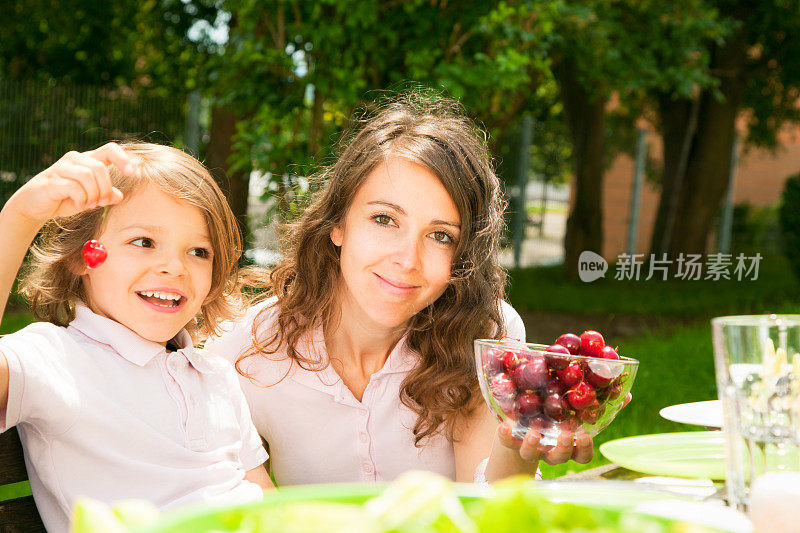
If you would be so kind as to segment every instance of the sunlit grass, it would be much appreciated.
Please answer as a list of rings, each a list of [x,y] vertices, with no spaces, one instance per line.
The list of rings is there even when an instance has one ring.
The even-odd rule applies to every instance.
[[[511,273],[513,280],[509,298],[517,310],[595,315],[642,315],[680,318],[689,325],[674,326],[667,330],[643,330],[640,335],[628,338],[619,348],[621,353],[639,359],[640,366],[633,388],[633,400],[595,440],[595,458],[587,466],[572,462],[562,465],[542,467],[545,477],[557,477],[571,471],[579,471],[609,462],[599,454],[598,446],[606,441],[629,436],[667,432],[701,430],[705,428],[674,423],[661,418],[658,413],[661,408],[680,403],[717,399],[711,336],[710,317],[732,314],[799,313],[800,309],[800,286],[794,278],[785,259],[781,256],[769,255],[762,260],[758,279],[753,281],[616,281],[612,264],[605,279],[590,283],[565,280],[560,268],[523,269]]]
[[[784,306],[788,302],[797,302],[796,311],[800,312],[800,284],[793,278],[786,259],[779,255],[767,255],[760,262],[758,278],[754,280],[684,281],[670,278],[666,281],[654,278],[645,282],[647,272],[644,268],[640,280],[616,280],[614,265],[610,265],[605,277],[590,283],[565,279],[562,267],[545,267],[514,270],[510,271],[511,285],[509,292],[510,303],[519,311],[542,311],[584,314],[618,314],[635,315],[639,314],[684,317],[708,317],[730,314],[752,313],[759,314],[773,312],[779,305]]]
[[[619,413],[612,423],[595,438],[595,457],[591,463],[583,466],[573,462],[556,466],[543,465],[542,469],[545,477],[556,477],[571,471],[577,471],[609,463],[599,454],[598,447],[603,442],[629,436],[667,432],[701,430],[705,428],[689,426],[668,421],[658,415],[659,410],[669,405],[688,402],[717,399],[712,349],[710,323],[674,328],[669,335],[652,332],[642,336],[628,339],[620,348],[621,353],[641,361],[633,386],[631,403]]]

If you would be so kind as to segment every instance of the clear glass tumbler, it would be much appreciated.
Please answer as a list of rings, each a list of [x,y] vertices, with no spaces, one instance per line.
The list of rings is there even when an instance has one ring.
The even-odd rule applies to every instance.
[[[773,472],[795,472],[800,470],[800,371],[800,315],[749,315],[712,318],[712,329],[718,392],[723,408],[726,443],[726,483],[729,504],[742,511],[748,511],[750,484],[760,475]]]

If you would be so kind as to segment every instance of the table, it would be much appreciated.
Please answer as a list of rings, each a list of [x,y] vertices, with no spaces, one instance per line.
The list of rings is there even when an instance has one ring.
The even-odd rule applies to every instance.
[[[645,474],[633,471],[612,463],[603,465],[590,469],[568,474],[557,479],[563,480],[603,480],[601,479],[634,481],[645,476]]]
[[[670,477],[654,476],[630,470],[613,463],[609,463],[590,469],[565,475],[555,480],[562,481],[577,481],[581,480],[592,481],[608,480],[613,481],[629,481],[640,482],[645,485],[669,492],[691,496],[694,500],[726,503],[726,491],[724,482],[717,481]]]

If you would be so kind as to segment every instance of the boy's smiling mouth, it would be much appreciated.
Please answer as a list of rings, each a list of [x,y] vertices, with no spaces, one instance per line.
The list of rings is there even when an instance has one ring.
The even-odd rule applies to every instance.
[[[144,301],[152,305],[166,309],[173,309],[178,307],[187,300],[183,295],[178,293],[169,291],[154,291],[148,290],[146,291],[137,291],[136,294]]]

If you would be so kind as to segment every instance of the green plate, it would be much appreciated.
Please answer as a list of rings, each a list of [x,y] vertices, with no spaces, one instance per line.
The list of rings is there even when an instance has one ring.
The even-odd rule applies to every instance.
[[[290,486],[267,492],[261,501],[236,505],[223,505],[216,508],[205,504],[196,506],[186,506],[180,509],[163,514],[156,524],[136,530],[136,533],[195,533],[199,531],[225,530],[230,531],[230,524],[236,521],[241,514],[263,507],[285,503],[309,501],[360,504],[377,495],[385,488],[386,484],[372,484],[354,484],[306,485]]]
[[[628,469],[653,475],[720,480],[725,480],[725,465],[724,438],[721,431],[707,431],[703,432],[683,432],[635,436],[606,442],[600,446],[600,452],[611,461]]]
[[[230,532],[230,526],[244,512],[283,503],[311,501],[316,502],[353,503],[360,504],[382,492],[386,484],[337,484],[333,485],[310,485],[285,487],[277,491],[267,493],[262,501],[243,505],[212,507],[207,505],[187,507],[163,514],[156,524],[135,530],[135,533],[194,533],[216,529]],[[630,510],[643,503],[662,501],[688,501],[687,497],[649,488],[629,481],[555,481],[533,482],[527,488],[556,503],[571,503],[595,508],[619,511]],[[484,488],[470,484],[458,483],[455,491],[462,503],[467,504],[486,497],[488,493]]]

